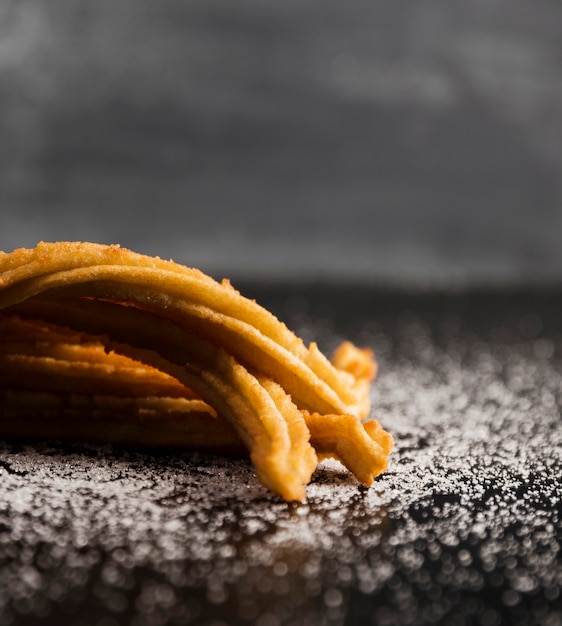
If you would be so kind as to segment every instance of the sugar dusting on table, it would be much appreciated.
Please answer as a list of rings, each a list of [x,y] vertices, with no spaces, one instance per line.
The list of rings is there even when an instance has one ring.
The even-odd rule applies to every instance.
[[[559,559],[562,536],[562,433],[560,413],[562,394],[560,337],[523,333],[515,337],[470,334],[454,319],[445,319],[436,330],[412,314],[390,328],[371,324],[360,329],[361,337],[377,350],[382,370],[373,390],[374,415],[394,434],[396,445],[388,472],[366,490],[336,461],[325,461],[316,472],[303,505],[288,505],[266,491],[258,482],[248,461],[193,454],[168,455],[98,446],[24,442],[0,444],[0,622],[7,626],[57,622],[85,626],[186,624],[279,626],[283,624],[420,624],[469,622],[492,626],[503,623],[561,625],[562,566]]]

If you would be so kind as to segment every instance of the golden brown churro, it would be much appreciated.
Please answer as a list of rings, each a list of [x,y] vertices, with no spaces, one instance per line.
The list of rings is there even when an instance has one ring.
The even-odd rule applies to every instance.
[[[319,458],[335,456],[366,485],[385,470],[393,439],[374,421],[361,422],[370,412],[369,389],[377,370],[373,354],[345,341],[329,361],[314,342],[308,347],[268,310],[241,295],[226,281],[218,282],[197,270],[114,246],[62,241],[0,254],[0,434],[51,436],[128,443],[169,445],[208,450],[247,449],[261,483],[288,500],[302,500]]]

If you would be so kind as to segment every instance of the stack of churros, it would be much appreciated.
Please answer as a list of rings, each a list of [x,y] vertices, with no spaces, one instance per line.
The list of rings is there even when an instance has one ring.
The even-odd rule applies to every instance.
[[[307,346],[271,313],[233,288],[228,281],[218,282],[200,271],[168,261],[135,253],[119,246],[77,242],[40,243],[35,249],[19,249],[0,255],[0,436],[54,438],[181,448],[214,452],[247,451],[262,484],[288,501],[301,501],[319,461],[329,456],[342,462],[365,486],[386,469],[393,442],[377,421],[370,419],[369,389],[377,371],[373,354],[344,341],[329,361],[314,342]]]

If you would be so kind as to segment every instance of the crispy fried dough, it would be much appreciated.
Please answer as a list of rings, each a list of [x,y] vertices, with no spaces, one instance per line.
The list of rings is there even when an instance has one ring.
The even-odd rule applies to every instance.
[[[226,281],[220,283],[197,270],[156,258],[143,256],[117,246],[69,242],[59,242],[0,254],[0,333],[5,340],[0,350],[0,434],[17,431],[17,415],[37,434],[65,432],[90,439],[105,440],[139,442],[153,429],[162,429],[154,440],[205,449],[246,446],[261,483],[288,500],[302,500],[319,457],[332,456],[340,460],[366,485],[385,469],[393,440],[375,421],[361,422],[370,412],[369,389],[377,370],[373,354],[345,341],[328,361],[314,342],[308,347],[269,311],[243,296]]]
[[[210,324],[209,313],[228,317],[232,323],[241,322],[247,325],[245,329],[236,328],[233,332],[243,345],[239,350],[252,357],[267,362],[269,354],[274,351],[277,364],[275,374],[285,376],[284,388],[298,401],[300,393],[306,396],[303,401],[311,409],[324,411],[364,413],[369,394],[358,397],[348,375],[343,374],[326,359],[313,343],[310,349],[276,317],[253,301],[244,297],[224,280],[221,284],[197,270],[157,258],[143,256],[120,247],[86,243],[61,242],[53,244],[41,243],[34,250],[20,249],[0,258],[0,309],[49,291],[59,288],[72,295],[89,296],[137,304],[166,317],[170,317],[190,328],[189,312],[182,315],[182,309],[198,305],[206,308],[202,315]],[[223,319],[212,325],[210,333],[216,333],[226,323]],[[270,339],[268,353],[257,339]],[[203,332],[200,324],[196,331]]]
[[[194,398],[195,394],[170,375],[113,352],[107,352],[103,344],[88,338],[82,333],[74,332],[67,328],[49,326],[36,322],[23,320],[16,316],[0,315],[0,387],[42,390],[63,391],[95,394],[101,389],[105,395],[128,396],[151,396],[177,398]]]

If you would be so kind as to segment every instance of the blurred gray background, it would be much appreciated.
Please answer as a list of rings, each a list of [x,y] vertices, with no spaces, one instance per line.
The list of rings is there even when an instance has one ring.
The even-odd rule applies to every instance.
[[[0,5],[0,249],[35,245],[38,240],[77,239],[112,242],[193,265],[220,277],[352,279],[405,283],[420,281],[486,282],[561,281],[562,275],[562,3],[551,0],[426,0],[321,0],[119,0],[4,0]]]

